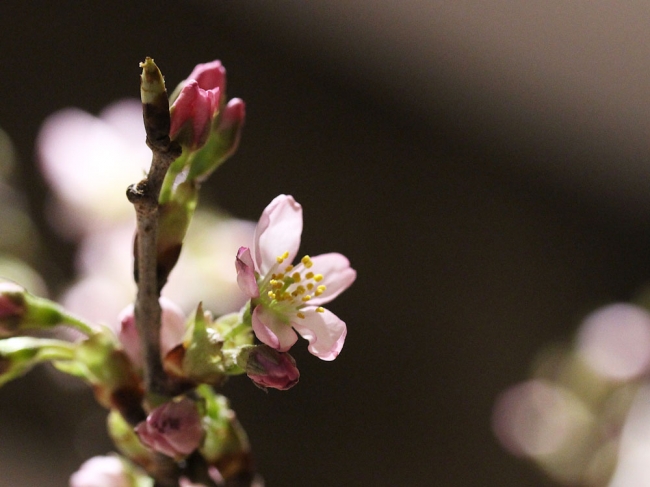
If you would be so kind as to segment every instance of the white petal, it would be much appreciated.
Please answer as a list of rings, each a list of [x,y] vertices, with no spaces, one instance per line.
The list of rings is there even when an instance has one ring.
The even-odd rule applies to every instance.
[[[270,269],[276,262],[276,258],[288,252],[286,263],[291,265],[298,251],[303,225],[302,210],[301,205],[296,202],[291,195],[279,195],[264,210],[256,228],[255,237],[254,254],[258,269],[262,275],[266,275]]]
[[[296,317],[292,322],[293,326],[302,337],[309,341],[308,351],[322,360],[330,361],[335,359],[342,349],[347,332],[346,324],[334,314],[326,309],[321,312],[316,311],[317,308],[310,306],[301,310],[305,318]]]
[[[279,320],[273,313],[268,311],[264,306],[259,305],[253,310],[252,321],[253,330],[257,338],[263,343],[279,351],[288,351],[297,340],[297,335],[289,325]]]
[[[325,291],[321,294],[317,296],[313,296],[309,303],[312,305],[320,305],[329,302],[349,287],[356,280],[356,271],[350,267],[350,263],[346,257],[338,253],[328,253],[311,258],[313,265],[309,270],[315,274],[322,274],[324,279],[316,284],[325,285]]]

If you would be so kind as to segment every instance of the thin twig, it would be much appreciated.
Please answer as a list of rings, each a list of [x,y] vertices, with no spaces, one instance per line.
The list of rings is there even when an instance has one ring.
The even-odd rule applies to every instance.
[[[180,145],[168,139],[170,120],[168,99],[162,75],[152,59],[148,58],[140,65],[143,69],[141,80],[141,94],[144,123],[147,134],[147,144],[153,152],[151,167],[146,178],[127,189],[127,198],[135,206],[137,226],[134,272],[138,287],[135,305],[135,320],[142,345],[144,382],[147,393],[165,397],[170,396],[168,380],[162,365],[160,343],[161,311],[159,300],[161,285],[158,278],[157,262],[158,216],[158,198],[165,175],[170,165],[181,153]],[[158,454],[155,460],[153,475],[157,486],[164,487],[178,487],[179,468],[171,458]]]

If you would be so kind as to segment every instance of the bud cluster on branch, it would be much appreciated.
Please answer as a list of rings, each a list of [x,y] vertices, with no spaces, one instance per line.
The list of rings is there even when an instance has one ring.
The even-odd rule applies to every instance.
[[[288,353],[300,336],[306,339],[310,354],[330,362],[340,354],[348,330],[344,322],[324,306],[352,284],[357,274],[343,254],[329,253],[313,257],[298,254],[303,224],[302,207],[289,195],[279,195],[263,211],[254,232],[252,245],[245,240],[232,255],[232,276],[246,300],[241,310],[216,316],[202,305],[206,298],[197,296],[190,315],[161,293],[179,259],[196,209],[202,183],[237,150],[245,116],[244,101],[226,98],[226,71],[219,61],[198,65],[168,98],[162,73],[149,57],[142,63],[141,96],[146,143],[152,153],[151,165],[144,179],[128,187],[126,196],[135,208],[137,225],[133,244],[133,275],[138,288],[134,303],[126,305],[116,321],[109,315],[96,322],[79,317],[53,301],[33,295],[17,283],[0,281],[0,386],[44,362],[91,385],[98,403],[109,410],[108,429],[119,454],[89,459],[70,479],[71,487],[148,486],[262,486],[262,480],[255,470],[249,440],[225,397],[217,392],[231,376],[246,376],[260,389],[288,390],[297,384],[300,376],[295,359]],[[61,326],[74,329],[81,339],[63,339]],[[219,296],[225,302],[231,302],[230,296]]]

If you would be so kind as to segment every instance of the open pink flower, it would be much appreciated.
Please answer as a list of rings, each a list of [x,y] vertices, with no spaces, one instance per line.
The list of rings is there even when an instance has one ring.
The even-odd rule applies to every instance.
[[[347,258],[337,253],[322,254],[313,258],[305,255],[295,267],[292,263],[298,252],[302,230],[302,208],[291,196],[281,195],[273,200],[263,212],[256,228],[253,255],[246,246],[239,249],[236,260],[238,283],[242,291],[251,298],[252,326],[257,338],[268,346],[280,351],[288,351],[297,340],[296,331],[309,342],[309,352],[324,360],[332,360],[337,357],[343,345],[347,331],[345,323],[332,313],[320,306],[332,300],[351,285],[356,277],[356,271],[351,268]]]

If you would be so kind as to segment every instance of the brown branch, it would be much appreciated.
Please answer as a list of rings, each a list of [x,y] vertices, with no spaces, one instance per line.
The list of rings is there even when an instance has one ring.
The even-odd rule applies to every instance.
[[[134,272],[138,287],[135,305],[135,319],[142,346],[144,383],[147,392],[160,396],[170,396],[169,382],[162,365],[160,343],[161,311],[159,302],[160,290],[163,284],[159,283],[157,268],[158,208],[159,193],[166,173],[170,165],[181,153],[181,148],[177,143],[171,142],[168,135],[170,123],[169,105],[162,75],[152,59],[148,58],[140,65],[143,69],[141,80],[141,94],[144,123],[147,135],[147,144],[153,152],[151,167],[146,178],[127,189],[127,198],[135,206],[137,226]],[[156,486],[167,487],[178,487],[179,468],[173,460],[163,455],[156,455],[153,475],[156,480]]]

